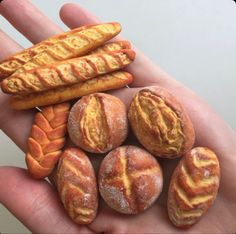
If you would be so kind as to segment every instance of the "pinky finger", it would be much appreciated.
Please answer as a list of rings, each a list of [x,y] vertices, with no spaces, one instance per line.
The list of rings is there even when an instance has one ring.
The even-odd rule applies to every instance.
[[[31,179],[23,169],[12,167],[0,167],[0,202],[13,214],[27,227],[34,233],[92,233],[87,227],[78,225],[72,222],[65,212],[60,202],[56,193],[48,182],[44,181],[38,181]]]

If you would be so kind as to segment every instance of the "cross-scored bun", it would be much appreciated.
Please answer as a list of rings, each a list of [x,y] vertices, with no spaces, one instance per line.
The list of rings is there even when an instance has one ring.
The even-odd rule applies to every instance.
[[[155,202],[162,190],[163,182],[162,171],[156,159],[146,151],[136,146],[122,146],[112,151],[106,156],[101,164],[98,177],[99,181],[99,190],[102,197],[109,206],[119,212],[127,214],[137,214],[147,209]]]

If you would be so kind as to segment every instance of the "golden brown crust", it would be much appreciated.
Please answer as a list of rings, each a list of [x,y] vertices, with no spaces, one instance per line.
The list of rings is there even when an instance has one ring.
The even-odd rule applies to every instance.
[[[96,153],[105,153],[119,146],[123,143],[126,138],[128,134],[128,121],[127,117],[126,106],[119,99],[114,96],[108,94],[100,93],[95,93],[82,97],[72,108],[69,115],[68,122],[68,132],[71,139],[74,144],[85,150],[89,152]]]
[[[63,86],[66,86],[85,81],[91,79],[100,75],[115,71],[123,68],[128,65],[134,60],[135,56],[135,52],[131,50],[124,50],[120,51],[116,51],[99,54],[95,54],[73,59],[68,60],[50,65],[36,68],[29,71],[14,75],[2,81],[1,86],[3,92],[13,94],[21,95],[25,95],[30,93],[39,92]]]
[[[33,94],[27,96],[21,97],[11,97],[10,104],[12,108],[20,110],[33,108],[33,107],[49,105],[58,103],[70,100],[84,96],[93,93],[116,89],[123,87],[129,84],[133,81],[133,76],[126,72],[116,72],[105,75],[77,84],[71,86],[58,88],[59,89],[45,91],[41,93]]]
[[[147,209],[155,202],[162,190],[163,180],[162,175],[162,171],[156,159],[146,151],[135,146],[122,146],[112,151],[106,156],[101,164],[98,177],[100,194],[109,206],[119,212],[127,214],[137,214]]]
[[[129,116],[129,120],[134,133],[142,145],[150,152],[156,156],[168,158],[172,158],[179,157],[192,148],[195,138],[194,128],[185,110],[177,100],[166,90],[162,88],[153,86],[153,87],[144,88],[135,96],[131,103],[128,116]]]
[[[8,76],[9,76],[13,73],[23,65],[29,61],[36,55],[42,52],[59,41],[64,39],[69,35],[75,34],[76,33],[89,27],[91,26],[82,26],[84,27],[77,28],[73,30],[60,34],[45,40],[35,45],[16,54],[6,59],[0,63],[0,80]]]
[[[42,52],[35,56],[28,62],[19,68],[14,74],[24,72],[32,69],[38,67],[51,64],[60,61],[66,60],[84,55],[103,44],[105,42],[111,39],[117,35],[121,31],[121,27],[119,23],[105,23],[96,25],[88,26],[83,30],[78,31],[74,34],[69,35],[65,38],[55,43]]]
[[[76,148],[69,148],[64,151],[60,159],[57,171],[57,188],[62,202],[66,210],[73,221],[79,224],[89,224],[95,219],[97,211],[98,205],[97,184],[94,170],[87,156],[80,150]]]
[[[115,41],[113,42],[109,42],[105,44],[90,52],[89,54],[96,54],[109,52],[113,51],[117,51],[127,49],[131,49],[131,43],[128,41]]]
[[[169,217],[172,223],[176,226],[182,228],[187,228],[199,221],[202,216],[212,205],[216,197],[218,191],[220,178],[220,170],[219,163],[217,157],[214,152],[207,148],[203,147],[198,147],[193,149],[184,156],[176,168],[172,176],[169,188],[168,199],[168,211]]]
[[[66,126],[69,113],[70,103],[63,103],[55,105],[43,107],[41,111],[36,114],[35,118],[35,122],[32,127],[30,136],[28,140],[28,151],[26,155],[26,161],[29,173],[34,178],[39,179],[47,177],[51,173],[61,154],[61,150],[64,146],[65,142],[65,137],[67,130]]]

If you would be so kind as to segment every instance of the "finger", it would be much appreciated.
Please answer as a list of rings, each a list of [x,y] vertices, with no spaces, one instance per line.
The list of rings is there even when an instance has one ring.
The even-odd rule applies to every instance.
[[[25,170],[12,167],[0,167],[0,200],[2,204],[8,208],[10,212],[14,214],[20,221],[34,233],[92,233],[89,229],[84,226],[80,226],[72,222],[60,202],[57,194],[55,190],[53,190],[49,183],[45,181],[36,181],[32,179],[27,175]]]
[[[0,43],[1,41],[0,48],[0,61],[3,60],[9,56],[14,54],[22,50],[22,47],[6,34],[1,30],[0,31]],[[2,50],[1,48],[2,46]]]
[[[53,35],[61,32],[61,29],[49,19],[38,9],[28,0],[4,0],[0,5],[0,14],[5,18],[20,32],[33,43],[37,43]]]
[[[21,112],[12,110],[9,106],[9,95],[3,94],[0,90],[0,104],[1,108],[0,115],[0,129],[6,133],[22,150],[26,151],[26,140],[28,136],[31,127],[31,123],[33,122],[34,110]],[[18,52],[22,50],[23,48],[6,34],[0,30],[0,60],[3,60],[13,54]]]

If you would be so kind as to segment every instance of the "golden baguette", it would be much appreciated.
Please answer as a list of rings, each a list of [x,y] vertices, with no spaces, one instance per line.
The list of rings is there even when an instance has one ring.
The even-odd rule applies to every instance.
[[[81,97],[88,94],[105,91],[115,89],[117,89],[129,84],[133,81],[133,77],[130,73],[119,71],[120,72],[115,72],[108,74],[80,83],[65,87],[61,87],[56,89],[28,95],[21,97],[11,97],[10,104],[13,109],[23,110],[24,109],[28,109],[39,106],[43,106],[62,102],[70,100]]]
[[[90,52],[89,54],[96,54],[103,53],[111,51],[117,51],[125,49],[131,49],[131,45],[129,41],[115,41],[113,42],[109,42],[105,44]]]
[[[28,62],[19,68],[14,74],[21,73],[32,69],[38,67],[51,64],[60,61],[66,60],[72,58],[78,57],[84,55],[103,44],[105,42],[111,39],[117,35],[121,30],[121,25],[118,23],[106,23],[102,24],[90,26],[74,34],[69,35],[65,38],[55,43],[42,52],[35,56]]]
[[[121,69],[128,65],[133,61],[135,56],[135,52],[131,50],[123,50],[121,51],[109,52],[101,54],[95,54],[73,59],[57,63],[47,66],[39,67],[23,73],[17,74],[3,80],[1,86],[3,91],[7,93],[21,95],[53,89],[62,86],[66,86],[85,81],[98,76],[104,74]]]
[[[55,36],[45,40],[35,45],[16,54],[0,62],[0,80],[11,75],[12,74],[23,65],[29,61],[36,55],[42,52],[48,48],[49,47],[62,40],[63,40],[70,35],[72,35],[91,26],[84,26],[75,29]]]
[[[30,136],[28,140],[28,151],[25,158],[27,163],[28,171],[33,178],[39,179],[43,178],[47,176],[51,173],[59,158],[61,154],[61,150],[64,146],[66,141],[65,137],[67,130],[67,121],[69,113],[70,105],[68,102],[49,106],[43,107],[41,112],[36,113],[34,123],[32,127]]]

